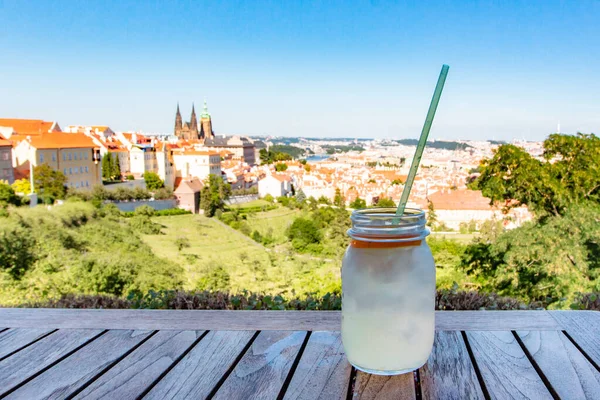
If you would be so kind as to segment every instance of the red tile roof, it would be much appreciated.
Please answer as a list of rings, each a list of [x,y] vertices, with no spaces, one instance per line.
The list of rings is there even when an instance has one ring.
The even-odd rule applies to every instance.
[[[20,134],[26,134],[30,135],[49,132],[52,128],[56,122],[51,122],[47,121],[31,119],[0,119],[0,126],[9,127],[13,128],[14,131]]]
[[[12,142],[8,140],[6,140],[0,133],[0,146],[11,146],[12,148]]]
[[[55,132],[39,135],[31,136],[31,145],[38,149],[76,148],[95,148],[97,147],[91,138],[82,133],[70,133]]]
[[[490,210],[494,208],[489,204],[490,200],[482,195],[480,191],[466,190],[455,190],[446,192],[440,191],[428,196],[430,201],[434,204],[435,209],[446,210]]]

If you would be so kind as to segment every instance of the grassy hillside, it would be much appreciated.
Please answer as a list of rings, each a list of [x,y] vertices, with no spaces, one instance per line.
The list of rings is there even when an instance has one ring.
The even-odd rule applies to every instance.
[[[170,260],[183,268],[185,277],[183,286],[187,289],[217,289],[239,292],[245,289],[249,291],[293,294],[320,293],[339,289],[340,269],[339,262],[322,260],[311,256],[299,255],[283,250],[267,249],[241,233],[215,220],[200,216],[182,215],[180,216],[156,217],[154,221],[162,225],[164,235],[144,235],[142,240],[149,245],[156,256]],[[256,229],[267,229],[269,222],[256,216],[250,216],[249,223]],[[283,231],[279,223],[275,223],[269,219],[270,223],[281,236]],[[282,214],[280,220],[284,221],[289,220],[291,215]],[[190,247],[177,247],[182,241],[187,243]],[[277,209],[260,215],[279,212],[284,209]]]

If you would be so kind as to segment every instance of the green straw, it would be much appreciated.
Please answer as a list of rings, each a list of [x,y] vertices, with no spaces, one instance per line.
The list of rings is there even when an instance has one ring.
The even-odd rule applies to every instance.
[[[396,212],[396,216],[402,216],[404,212],[408,199],[422,156],[432,124],[435,114],[442,92],[448,72],[449,66],[444,64],[442,67],[433,96],[421,134],[411,165],[408,177],[405,183],[400,201]],[[398,221],[394,221],[394,223],[398,223]]]

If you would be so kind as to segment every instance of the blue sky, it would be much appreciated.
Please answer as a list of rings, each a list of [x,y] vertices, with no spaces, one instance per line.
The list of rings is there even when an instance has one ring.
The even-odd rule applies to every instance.
[[[442,63],[449,64],[451,68],[431,134],[436,139],[519,139],[540,140],[555,131],[559,121],[563,132],[600,132],[600,1],[416,1],[412,2],[204,1],[48,1],[0,0],[0,117],[39,118],[58,121],[63,126],[71,124],[107,124],[116,130],[172,131],[176,105],[179,100],[184,118],[188,119],[193,100],[198,110],[206,98],[217,134],[267,134],[289,136],[409,138],[418,137]]]

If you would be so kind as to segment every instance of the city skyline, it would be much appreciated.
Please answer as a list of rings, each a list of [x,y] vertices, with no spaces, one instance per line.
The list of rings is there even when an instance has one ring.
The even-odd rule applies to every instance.
[[[5,2],[0,5],[0,45],[10,57],[0,65],[4,94],[0,99],[1,117],[36,118],[80,125],[103,124],[122,131],[172,132],[177,101],[184,116],[190,115],[192,101],[199,107],[205,99],[214,118],[215,134],[264,135],[307,137],[418,138],[441,63],[452,66],[431,134],[432,139],[542,140],[560,125],[564,133],[597,132],[600,125],[600,105],[595,97],[600,87],[593,68],[600,60],[595,43],[599,41],[600,4],[586,1],[566,4],[559,2],[530,3],[513,1],[499,5],[477,2],[467,4],[395,5],[384,3],[323,4],[233,3],[188,3],[147,5],[141,2],[79,3],[66,9],[61,2]],[[39,24],[40,20],[53,20],[55,24]]]

